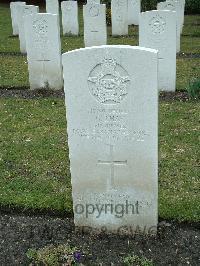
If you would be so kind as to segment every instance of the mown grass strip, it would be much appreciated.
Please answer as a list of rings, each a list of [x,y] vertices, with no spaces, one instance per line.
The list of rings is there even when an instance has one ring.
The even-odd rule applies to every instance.
[[[0,153],[0,205],[12,205],[24,208],[41,209],[49,209],[61,211],[65,210],[72,213],[71,185],[70,176],[68,150],[66,135],[66,127],[64,99],[53,98],[28,100],[11,98],[9,99],[0,99],[0,112],[1,130]],[[188,102],[182,103],[176,101],[172,103],[161,102],[160,106],[159,119],[159,127],[160,131],[159,142],[159,214],[162,218],[171,219],[176,219],[180,221],[198,221],[200,217],[199,195],[198,190],[200,180],[199,177],[199,164],[198,160],[199,150],[199,133],[200,128],[197,122],[199,118],[200,108],[199,102]]]

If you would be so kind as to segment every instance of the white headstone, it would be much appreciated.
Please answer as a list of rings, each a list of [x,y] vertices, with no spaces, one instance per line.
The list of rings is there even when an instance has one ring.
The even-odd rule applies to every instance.
[[[159,51],[159,64],[158,73],[159,89],[165,91],[175,91],[176,85],[176,13],[169,11],[150,11],[141,13],[140,17],[139,36],[139,45],[145,47],[156,49]]]
[[[111,3],[112,22],[112,35],[128,35],[128,0],[112,0]]]
[[[12,24],[13,35],[16,36],[19,34],[18,23],[18,17],[19,19],[18,12],[18,6],[22,5],[20,6],[23,6],[27,4],[24,2],[11,2],[10,5],[11,14]]]
[[[170,1],[166,2],[162,2],[157,4],[157,9],[160,10],[166,10],[175,11],[176,13],[176,51],[177,53],[180,52],[180,39],[181,35],[180,18],[180,7],[177,1]]]
[[[46,12],[48,13],[55,14],[59,15],[59,4],[58,0],[46,0]]]
[[[100,230],[104,228],[106,232],[122,233],[123,228],[134,231],[138,225],[146,233],[155,232],[157,224],[157,191],[158,143],[158,99],[157,76],[157,51],[150,49],[128,46],[102,46],[82,49],[69,52],[63,55],[63,61],[65,96],[67,112],[68,137],[73,196],[73,201],[75,225],[79,227],[88,226]]]
[[[79,30],[78,13],[78,6],[77,1],[63,1],[62,3],[61,1],[62,16],[62,20],[63,32],[64,36],[66,34],[73,35],[77,35],[79,34]]]
[[[130,25],[134,24],[135,25],[139,25],[139,17],[141,10],[141,0],[128,0],[128,24]]]
[[[94,3],[99,4],[100,4],[100,0],[87,0],[87,4],[96,4]]]
[[[30,5],[26,5],[24,6],[18,6],[18,16],[19,14],[18,23],[19,35],[20,45],[20,49],[21,53],[26,53],[26,47],[25,30],[24,24],[25,22],[25,17],[30,15],[35,14],[39,12],[39,8],[38,6]]]
[[[91,46],[95,46],[104,45],[107,43],[107,36],[106,15],[106,5],[102,4],[88,4],[83,6],[83,10],[84,28],[84,39],[85,47]]]
[[[61,89],[63,85],[62,73],[61,52],[60,35],[59,20],[57,14],[43,14],[41,13],[26,17],[25,22],[25,26],[27,46],[27,54],[29,74],[30,87],[31,89],[46,88],[57,89]]]

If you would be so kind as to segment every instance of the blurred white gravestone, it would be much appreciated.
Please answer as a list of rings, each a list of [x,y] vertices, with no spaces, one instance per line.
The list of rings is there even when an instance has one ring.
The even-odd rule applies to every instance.
[[[139,25],[139,17],[141,10],[141,0],[128,0],[128,24],[130,25],[134,24],[135,25]]]
[[[29,74],[30,88],[33,89],[44,88],[57,89],[61,89],[63,85],[62,71],[61,54],[60,32],[59,23],[59,17],[55,14],[40,13],[25,18],[25,24],[27,47],[27,54]]]
[[[59,4],[58,0],[46,0],[46,12],[48,13],[55,14],[59,15]]]
[[[162,2],[157,4],[157,10],[164,10],[175,11],[176,13],[176,51],[177,53],[180,52],[180,39],[181,35],[180,18],[180,14],[179,14],[180,12],[179,5],[177,1],[172,1],[168,2]]]
[[[145,47],[153,48],[159,51],[159,62],[158,73],[159,89],[165,91],[175,91],[176,85],[176,13],[171,11],[166,10],[164,11],[149,11],[141,13],[140,17],[139,36],[139,45]]]
[[[83,10],[84,28],[84,39],[85,47],[91,46],[95,46],[104,45],[107,43],[107,36],[106,15],[106,5],[102,4],[88,4],[83,6]]]
[[[175,6],[175,9],[177,10],[170,10],[172,11],[176,11],[177,13],[178,18],[180,26],[180,32],[182,32],[183,25],[184,21],[184,17],[183,8],[185,8],[185,0],[168,0],[166,1],[168,5],[169,6]]]
[[[28,16],[35,14],[37,14],[39,12],[39,8],[38,6],[30,5],[27,5],[23,6],[18,6],[18,14],[19,16],[18,21],[19,35],[20,45],[20,49],[21,53],[26,53],[26,46],[25,29],[25,17]]]
[[[128,35],[128,0],[112,0],[111,3],[112,22],[112,35]]]
[[[77,1],[63,1],[62,3],[61,1],[62,16],[62,20],[63,32],[64,36],[65,34],[74,35],[78,35],[79,31],[78,13],[78,6]]]
[[[67,112],[67,125],[73,196],[73,201],[75,225],[82,228],[88,226],[93,229],[116,233],[122,233],[123,229],[127,229],[128,233],[134,232],[138,226],[143,233],[155,233],[157,224],[157,197],[158,137],[158,98],[157,75],[158,54],[156,50],[129,46],[102,46],[76,50],[63,54],[63,62],[65,97]],[[79,72],[79,78],[76,77]]]
[[[12,24],[13,36],[15,36],[19,35],[18,22],[18,17],[19,19],[18,12],[18,6],[24,6],[27,4],[24,2],[11,2],[10,4],[10,8],[11,14]]]
[[[97,3],[95,4],[100,4],[100,0],[87,0],[87,4],[92,4]]]

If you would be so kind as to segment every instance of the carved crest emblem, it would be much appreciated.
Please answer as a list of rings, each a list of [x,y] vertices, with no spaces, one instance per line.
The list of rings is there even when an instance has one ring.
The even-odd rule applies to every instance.
[[[168,7],[170,11],[171,10],[175,11],[176,9],[176,7],[174,1],[169,0],[171,1],[167,0],[169,1],[163,3],[165,3],[165,7],[167,11]]]
[[[45,35],[47,35],[48,29],[47,21],[43,19],[44,20],[37,20],[33,22],[33,28],[36,34]]]
[[[97,17],[98,16],[100,11],[99,12],[99,7],[96,5],[91,5],[93,6],[89,9],[89,13],[91,17]]]
[[[151,19],[149,24],[154,35],[155,34],[160,34],[164,32],[166,27],[166,24],[165,19],[158,15],[156,16]]]
[[[125,98],[128,93],[128,88],[130,84],[130,80],[129,76],[127,72],[121,65],[117,64],[116,60],[112,58],[108,57],[105,57],[102,62],[94,67],[94,68],[90,73],[88,80],[91,94],[101,103],[106,104],[115,104],[119,103]]]
[[[33,21],[33,28],[35,36],[35,43],[36,47],[40,49],[44,49],[46,48],[48,43],[49,43],[48,36],[48,25],[46,20],[42,19],[43,20],[38,19],[38,20]]]

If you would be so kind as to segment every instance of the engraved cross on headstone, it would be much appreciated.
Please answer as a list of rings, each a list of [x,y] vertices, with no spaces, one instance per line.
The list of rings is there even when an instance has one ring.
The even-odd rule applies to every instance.
[[[45,59],[45,56],[43,52],[41,55],[41,59],[38,59],[37,62],[41,62],[42,64],[42,71],[41,72],[42,78],[44,82],[44,86],[46,86],[47,85],[45,80],[46,74],[45,76],[46,68],[46,63],[51,61],[52,60]]]
[[[114,171],[116,166],[127,166],[127,160],[123,161],[115,161],[114,158],[114,147],[113,145],[109,145],[110,151],[109,158],[110,159],[106,161],[102,160],[98,160],[98,164],[103,165],[110,165],[110,178],[108,180],[108,188],[107,186],[108,190],[109,190],[113,189],[115,186],[114,181],[115,173]]]

